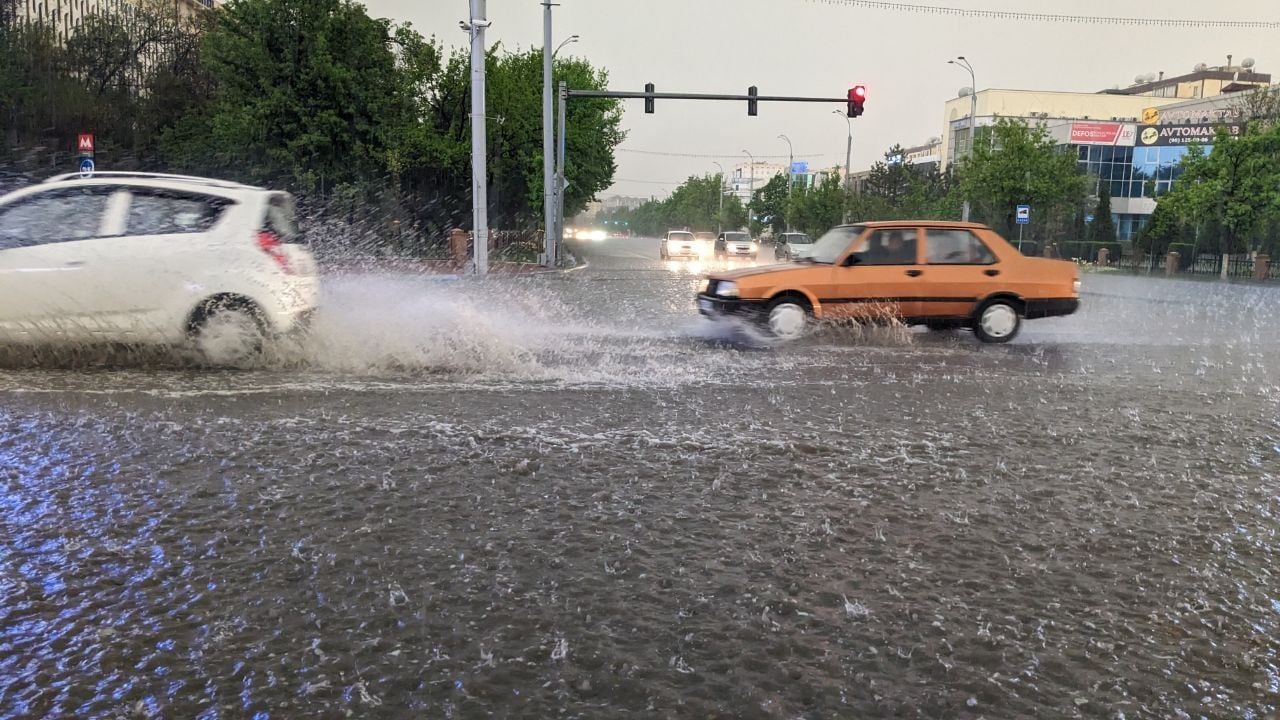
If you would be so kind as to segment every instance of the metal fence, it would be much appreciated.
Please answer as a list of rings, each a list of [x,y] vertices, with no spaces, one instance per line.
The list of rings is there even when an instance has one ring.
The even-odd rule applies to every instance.
[[[1224,261],[1226,270],[1225,276],[1229,279],[1253,279],[1255,275],[1255,259],[1249,255],[1234,255],[1226,257],[1210,254],[1201,254],[1194,258],[1180,258],[1179,265],[1172,274],[1208,277],[1223,277]],[[1139,274],[1166,273],[1167,255],[1142,255],[1134,254],[1124,256],[1109,262],[1108,266],[1124,271]],[[1280,262],[1270,261],[1266,276],[1267,280],[1280,280]]]

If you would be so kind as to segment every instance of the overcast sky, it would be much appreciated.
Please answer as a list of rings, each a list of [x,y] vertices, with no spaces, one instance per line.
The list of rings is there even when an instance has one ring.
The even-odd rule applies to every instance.
[[[1126,86],[1140,73],[1164,71],[1170,75],[1190,72],[1195,63],[1225,64],[1227,55],[1256,58],[1259,72],[1280,73],[1276,30],[1122,27],[972,19],[853,8],[823,0],[560,0],[554,11],[556,42],[576,33],[582,40],[561,52],[583,56],[609,72],[612,89],[640,90],[649,81],[660,91],[743,93],[753,84],[764,94],[842,97],[856,82],[868,85],[867,114],[854,121],[853,169],[865,169],[895,143],[917,145],[943,133],[943,103],[969,82],[967,73],[945,62],[956,55],[966,55],[977,70],[979,88],[1044,89],[1091,92],[1117,85]],[[776,136],[788,134],[800,159],[825,167],[844,163],[846,123],[823,104],[761,104],[759,117],[747,117],[745,103],[660,102],[654,115],[645,115],[641,101],[626,101],[624,127],[629,137],[619,149],[616,185],[600,195],[664,196],[690,174],[715,173],[714,160],[634,154],[626,150],[719,155],[726,168],[745,159],[743,148],[758,156],[786,156],[787,145]],[[1142,17],[1156,7],[1166,18],[1280,20],[1277,0],[1070,0],[919,0],[923,3],[972,9]],[[410,23],[420,32],[458,47],[468,42],[457,23],[468,15],[468,0],[365,0],[372,15]],[[542,44],[541,0],[488,0],[489,39],[513,48]]]

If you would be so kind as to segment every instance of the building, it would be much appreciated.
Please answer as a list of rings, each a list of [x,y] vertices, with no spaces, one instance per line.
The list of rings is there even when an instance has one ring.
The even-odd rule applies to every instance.
[[[1247,60],[1248,67],[1197,68],[1193,73],[1180,77],[1141,76],[1131,89],[1088,93],[1050,92],[1014,90],[987,90],[948,101],[944,110],[944,132],[939,157],[943,168],[969,152],[970,104],[977,99],[977,141],[991,135],[983,131],[1004,116],[1042,125],[1066,152],[1076,155],[1082,171],[1094,179],[1095,195],[1105,182],[1112,199],[1112,212],[1119,239],[1129,241],[1145,226],[1156,206],[1156,198],[1168,192],[1181,174],[1180,162],[1192,144],[1210,146],[1220,127],[1237,134],[1243,131],[1239,104],[1244,93],[1269,87],[1270,75],[1251,72],[1252,62]]]
[[[1189,100],[1210,98],[1224,94],[1265,87],[1271,85],[1271,75],[1254,72],[1254,60],[1248,57],[1237,66],[1232,63],[1233,57],[1228,54],[1226,66],[1210,67],[1203,63],[1197,64],[1190,73],[1178,76],[1166,77],[1164,72],[1138,76],[1130,87],[1123,89],[1112,88],[1101,93]]]
[[[787,174],[789,168],[785,164],[762,162],[745,162],[733,167],[726,181],[727,189],[745,203],[750,202],[752,191],[762,189],[774,176]]]
[[[187,19],[206,9],[211,9],[222,4],[226,0],[16,0],[16,18],[18,22],[41,23],[51,28],[58,42],[65,43],[83,24],[88,17],[95,15],[119,14],[129,18],[135,17],[141,7],[152,7],[163,11],[172,10],[179,19]]]
[[[620,211],[633,211],[647,201],[647,198],[630,197],[615,195],[601,201],[600,207],[604,212],[609,213]]]

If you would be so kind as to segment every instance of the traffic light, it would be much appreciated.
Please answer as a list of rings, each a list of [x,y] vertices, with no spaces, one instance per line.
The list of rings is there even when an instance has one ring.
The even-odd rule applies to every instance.
[[[848,102],[847,113],[848,117],[855,118],[861,116],[864,112],[864,106],[866,99],[866,87],[860,84],[855,86],[848,91]]]
[[[655,91],[655,86],[652,82],[645,85],[645,92],[647,96],[645,99],[645,114],[653,114],[655,110],[655,102],[652,95]]]
[[[752,86],[748,88],[748,93],[749,98],[748,103],[748,115],[753,117],[758,115],[758,101],[755,99],[758,94],[758,90],[756,86]]]

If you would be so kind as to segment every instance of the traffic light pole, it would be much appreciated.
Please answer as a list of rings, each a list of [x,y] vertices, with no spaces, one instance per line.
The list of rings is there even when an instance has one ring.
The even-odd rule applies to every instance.
[[[564,215],[566,182],[565,160],[567,127],[566,117],[567,93],[567,84],[562,81],[559,86],[558,150],[557,157],[556,188],[556,197],[557,207],[555,215],[555,239],[553,256],[548,259],[548,264],[554,266],[559,261],[560,249],[563,243],[565,223]]]
[[[543,148],[544,234],[545,263],[550,267],[554,267],[555,261],[557,239],[554,235],[556,201],[555,197],[554,174],[555,153],[554,142],[552,95],[553,55],[552,9],[554,4],[548,0],[542,3],[544,10],[543,86]]]

